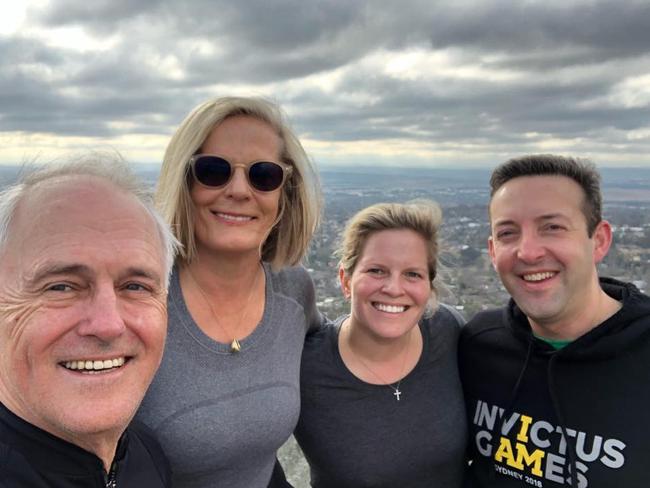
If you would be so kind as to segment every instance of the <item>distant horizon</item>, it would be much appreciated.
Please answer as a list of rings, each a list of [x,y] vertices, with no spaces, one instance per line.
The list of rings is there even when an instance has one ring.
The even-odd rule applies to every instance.
[[[499,164],[508,160],[504,159],[489,167],[482,165],[463,164],[445,165],[420,165],[398,164],[392,165],[365,163],[367,164],[356,164],[342,163],[338,164],[324,163],[315,163],[316,169],[329,171],[344,170],[347,172],[362,172],[369,171],[392,172],[399,172],[403,170],[427,170],[457,171],[468,170],[490,172]],[[626,171],[631,170],[650,171],[650,161],[636,165],[632,164],[624,166],[614,165],[602,165],[595,163],[598,170],[607,170]],[[39,166],[46,165],[61,160],[65,160],[65,158],[54,158],[50,160],[43,160],[41,163],[39,159],[17,163],[0,163],[0,168],[5,168],[9,169],[23,167]],[[150,162],[142,162],[127,160],[127,164],[154,169],[159,169],[162,163]]]
[[[458,189],[488,189],[489,176],[494,168],[458,167],[376,166],[368,165],[316,165],[324,189],[358,188],[379,189],[388,189],[392,187],[401,187],[413,189],[449,188]],[[629,196],[644,201],[650,201],[650,165],[641,167],[598,167],[602,180],[602,190],[610,196],[609,201],[624,201]],[[21,172],[41,165],[29,163],[18,165],[0,163],[0,185],[12,184]],[[135,173],[150,184],[155,182],[160,171],[161,164],[129,162]]]

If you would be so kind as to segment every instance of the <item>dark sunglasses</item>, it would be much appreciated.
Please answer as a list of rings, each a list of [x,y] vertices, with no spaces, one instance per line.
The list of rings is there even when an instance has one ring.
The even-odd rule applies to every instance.
[[[189,162],[194,179],[201,185],[212,188],[217,188],[227,185],[232,178],[236,167],[244,168],[249,185],[255,190],[262,192],[269,192],[280,188],[291,174],[293,170],[292,166],[282,163],[267,161],[256,161],[246,164],[233,164],[222,157],[215,155],[199,154],[191,157]]]

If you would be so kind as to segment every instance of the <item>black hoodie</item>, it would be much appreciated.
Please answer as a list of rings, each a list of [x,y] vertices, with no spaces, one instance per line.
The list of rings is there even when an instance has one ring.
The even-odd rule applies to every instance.
[[[506,308],[479,313],[463,328],[459,346],[459,365],[464,388],[470,427],[469,456],[471,462],[467,476],[466,487],[504,487],[650,488],[650,297],[644,295],[633,285],[601,277],[601,285],[606,293],[622,303],[622,308],[614,315],[584,335],[557,351],[543,341],[534,337],[526,317],[511,299]],[[574,480],[569,474],[575,470],[578,474]]]

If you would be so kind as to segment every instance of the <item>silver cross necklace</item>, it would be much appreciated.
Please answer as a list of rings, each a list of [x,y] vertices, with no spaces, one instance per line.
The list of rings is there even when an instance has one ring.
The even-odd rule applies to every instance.
[[[411,341],[412,329],[409,333],[409,337],[402,354],[402,364],[400,372],[400,379],[397,381],[396,386],[387,382],[368,366],[359,355],[354,355],[361,365],[377,379],[379,380],[382,386],[387,386],[393,390],[393,394],[398,402],[402,394],[399,388],[400,388],[401,383],[407,356]],[[352,349],[348,344],[349,351],[354,354]],[[347,324],[349,329],[350,328],[349,321]],[[350,332],[348,332],[348,339],[350,336]]]

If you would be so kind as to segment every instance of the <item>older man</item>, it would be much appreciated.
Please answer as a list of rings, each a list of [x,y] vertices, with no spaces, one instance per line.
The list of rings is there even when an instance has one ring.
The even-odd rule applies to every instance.
[[[478,314],[462,331],[460,346],[460,366],[470,420],[472,461],[467,482],[467,487],[622,488],[650,487],[650,425],[646,408],[650,402],[650,299],[631,284],[598,276],[597,264],[606,256],[613,238],[609,223],[602,219],[599,176],[592,163],[553,155],[534,155],[511,160],[496,168],[491,177],[492,195],[489,208],[491,228],[488,249],[492,262],[512,300],[503,308]]]
[[[35,173],[0,195],[0,487],[114,487],[153,488],[169,486],[169,469],[165,458],[156,442],[140,425],[128,426],[161,360],[166,329],[166,293],[168,276],[176,243],[123,163],[94,159],[55,166]]]

